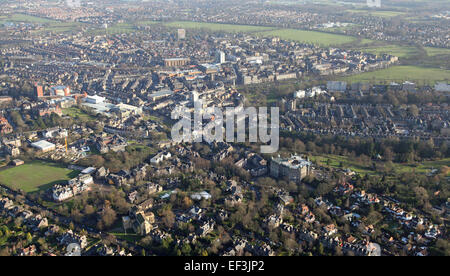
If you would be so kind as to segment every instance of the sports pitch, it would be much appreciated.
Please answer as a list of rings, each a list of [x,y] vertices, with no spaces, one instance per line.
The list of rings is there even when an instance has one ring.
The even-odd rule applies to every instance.
[[[22,190],[27,193],[30,193],[48,189],[54,185],[59,183],[63,183],[68,180],[77,176],[79,172],[65,168],[53,163],[37,162],[30,163],[27,163],[18,167],[10,168],[0,171],[0,183],[15,190]]]

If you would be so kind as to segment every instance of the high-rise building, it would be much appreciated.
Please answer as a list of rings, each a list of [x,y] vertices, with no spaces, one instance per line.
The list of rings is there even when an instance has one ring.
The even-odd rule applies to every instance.
[[[185,39],[186,37],[186,30],[184,29],[178,29],[178,39],[181,40]]]
[[[44,95],[43,91],[43,87],[41,85],[37,85],[37,83],[34,88],[34,93],[37,98],[43,97]]]
[[[222,64],[226,62],[226,56],[224,52],[222,51],[217,51],[216,56],[217,63],[218,63]]]
[[[196,104],[195,103],[199,100],[199,95],[197,91],[192,91],[191,94],[191,99],[192,103]]]
[[[68,87],[67,85],[64,89],[64,96],[70,96],[71,92],[69,85]]]
[[[297,105],[296,99],[291,100],[289,101],[288,110],[291,111],[296,111]]]

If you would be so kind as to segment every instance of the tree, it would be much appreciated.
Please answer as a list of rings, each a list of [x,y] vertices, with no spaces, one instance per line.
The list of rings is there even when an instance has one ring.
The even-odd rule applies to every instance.
[[[449,256],[450,254],[450,242],[446,241],[448,240],[441,239],[437,239],[435,246],[431,247],[430,250],[431,255],[436,256]]]
[[[116,219],[117,215],[115,211],[109,207],[105,207],[102,211],[100,221],[101,219],[102,225],[106,228],[110,228],[108,227],[112,226]]]
[[[415,194],[415,198],[418,204],[421,206],[426,205],[424,204],[428,201],[429,197],[428,193],[425,188],[418,186],[419,187],[414,187],[413,190]]]
[[[26,238],[28,243],[31,243],[33,239],[32,235],[29,233],[27,233]]]
[[[83,216],[78,209],[72,209],[71,213],[71,217],[77,222],[80,223],[82,221],[83,217]]]
[[[171,228],[172,228],[175,222],[175,216],[173,212],[171,210],[167,209],[163,211],[162,216],[162,221],[165,226],[170,229]]]
[[[325,254],[324,247],[322,243],[320,241],[319,244],[318,249],[318,253],[320,256],[324,256]]]
[[[86,205],[84,209],[84,213],[87,215],[92,215],[95,211],[94,207],[91,205]]]
[[[188,243],[184,243],[182,247],[181,251],[183,255],[184,256],[190,256],[192,252],[192,249]]]
[[[342,250],[340,246],[335,246],[334,251],[334,255],[337,256],[343,256],[343,254]]]
[[[408,111],[410,115],[414,117],[418,117],[419,113],[419,110],[417,106],[413,104],[414,105],[409,106]]]
[[[9,256],[11,255],[10,251],[6,246],[5,248],[1,248],[0,251],[0,257],[5,256]]]
[[[322,196],[330,192],[331,192],[332,188],[332,184],[330,183],[325,182],[321,182],[318,186],[316,190],[316,193],[320,196]]]
[[[6,155],[5,159],[5,163],[8,164],[11,162],[11,156],[10,155]]]
[[[382,214],[376,211],[370,211],[368,215],[365,220],[366,224],[372,225],[375,224],[383,218]]]

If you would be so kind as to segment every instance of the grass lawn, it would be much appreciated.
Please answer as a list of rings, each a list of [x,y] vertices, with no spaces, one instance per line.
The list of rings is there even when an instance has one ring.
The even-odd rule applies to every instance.
[[[407,13],[402,12],[392,11],[377,11],[359,10],[347,10],[347,12],[354,13],[369,15],[379,17],[389,18],[394,17],[403,16]]]
[[[31,163],[27,163],[21,166],[0,171],[0,183],[16,190],[20,189],[28,193],[30,193],[42,190],[46,190],[55,184],[63,182],[75,177],[79,174],[79,172],[62,167],[57,164],[41,162],[36,161]]]
[[[450,79],[450,71],[448,70],[433,68],[427,68],[416,66],[394,66],[392,67],[371,72],[365,72],[361,74],[352,76],[344,77],[342,79],[349,82],[360,82],[383,83],[388,83],[393,81],[397,82],[408,81],[414,81],[420,84],[426,83],[429,84],[434,84],[435,82],[442,81]]]
[[[212,23],[197,22],[185,21],[177,21],[175,22],[169,22],[164,24],[165,26],[170,27],[182,28],[191,29],[207,29],[213,31],[221,31],[234,33],[235,32],[259,32],[272,30],[275,28],[261,26],[241,25],[228,24]]]
[[[311,161],[316,162],[320,162],[320,164],[326,166],[328,160],[330,160],[329,167],[336,168],[340,168],[340,164],[342,163],[342,169],[349,169],[357,173],[364,174],[378,174],[371,167],[366,167],[355,161],[345,156],[333,155],[320,155],[311,157]],[[409,164],[393,163],[393,169],[397,174],[414,172],[421,174],[426,174],[430,173],[432,169],[439,169],[443,166],[450,166],[450,158],[440,160],[432,161],[426,161],[416,165],[414,164]]]
[[[315,156],[311,157],[311,161],[314,162],[319,162],[323,165],[327,166],[327,161],[330,160],[329,166],[335,168],[340,168],[340,164],[342,163],[342,169],[349,169],[357,173],[364,174],[374,174],[375,172],[370,168],[365,167],[358,163],[351,160],[347,157],[346,156],[330,155],[324,155],[320,156]]]
[[[89,31],[89,34],[94,35],[112,35],[130,33],[137,32],[137,30],[133,24],[131,23],[119,23],[117,24],[108,26],[108,28],[107,29],[101,28],[99,28]]]
[[[87,25],[79,22],[62,22],[55,20],[22,14],[16,13],[18,14],[13,14],[8,16],[4,16],[0,17],[0,24],[3,24],[7,22],[22,23],[32,23],[43,24],[43,29],[41,30],[35,31],[35,33],[43,33],[52,32],[57,33],[68,32],[77,30],[81,30],[82,26]]]
[[[422,173],[424,174],[429,173],[434,169],[439,169],[444,166],[450,166],[450,158],[434,161],[426,161],[422,163],[417,165],[413,165],[403,164],[394,163],[394,170],[399,173],[406,173],[415,171],[417,173]]]
[[[357,39],[353,37],[344,35],[326,33],[314,31],[309,31],[293,29],[282,29],[270,31],[260,32],[259,31],[258,35],[266,37],[280,37],[281,39],[297,41],[298,42],[318,45],[323,46],[335,46],[350,43],[356,41]]]
[[[70,107],[72,108],[68,108],[62,109],[63,116],[64,115],[69,116],[75,118],[83,120],[81,121],[86,121],[95,120],[95,118],[76,107]]]
[[[156,154],[154,150],[151,148],[145,145],[143,145],[137,142],[131,142],[133,143],[129,143],[129,145],[127,147],[128,149],[140,151],[147,151],[149,155],[150,154]]]
[[[136,22],[136,25],[141,26],[145,26],[159,24],[163,23],[159,21],[143,20],[145,21],[140,21]]]
[[[425,50],[428,56],[446,55],[450,55],[450,49],[440,48],[428,47],[424,47]]]
[[[151,115],[146,115],[145,117],[144,115],[144,120],[149,121],[149,120],[157,122],[161,122],[163,120],[159,117],[158,117]]]
[[[44,18],[27,15],[18,13],[16,14],[14,14],[7,17],[2,18],[3,21],[10,22],[18,22],[35,23],[39,23],[43,24],[48,23],[57,23],[58,21],[53,20]]]
[[[42,30],[38,30],[37,33],[47,33],[51,32],[56,33],[62,33],[67,32],[80,31],[81,30],[83,26],[87,26],[88,25],[83,23],[77,22],[56,22],[58,23],[54,23],[46,24]]]
[[[416,47],[410,46],[402,46],[396,45],[390,44],[392,45],[382,45],[378,46],[374,45],[370,45],[366,47],[358,47],[357,49],[362,52],[370,53],[378,55],[385,54],[396,56],[400,58],[404,58],[412,56],[418,53],[418,51]]]

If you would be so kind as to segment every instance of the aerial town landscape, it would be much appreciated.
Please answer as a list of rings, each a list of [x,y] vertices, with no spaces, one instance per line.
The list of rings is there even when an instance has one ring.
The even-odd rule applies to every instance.
[[[0,256],[449,256],[450,177],[450,2],[446,0],[238,0],[80,0],[0,0],[0,237]],[[233,118],[232,126],[237,125],[237,139],[204,140],[211,124],[223,128],[223,119],[214,110],[259,111],[259,115]],[[277,121],[276,151],[263,152],[262,128],[274,134],[273,123]],[[195,130],[180,141],[173,138],[178,117]],[[271,127],[262,126],[261,110],[270,109]],[[260,142],[251,141],[253,122],[259,125]],[[190,113],[173,117],[183,110]]]

